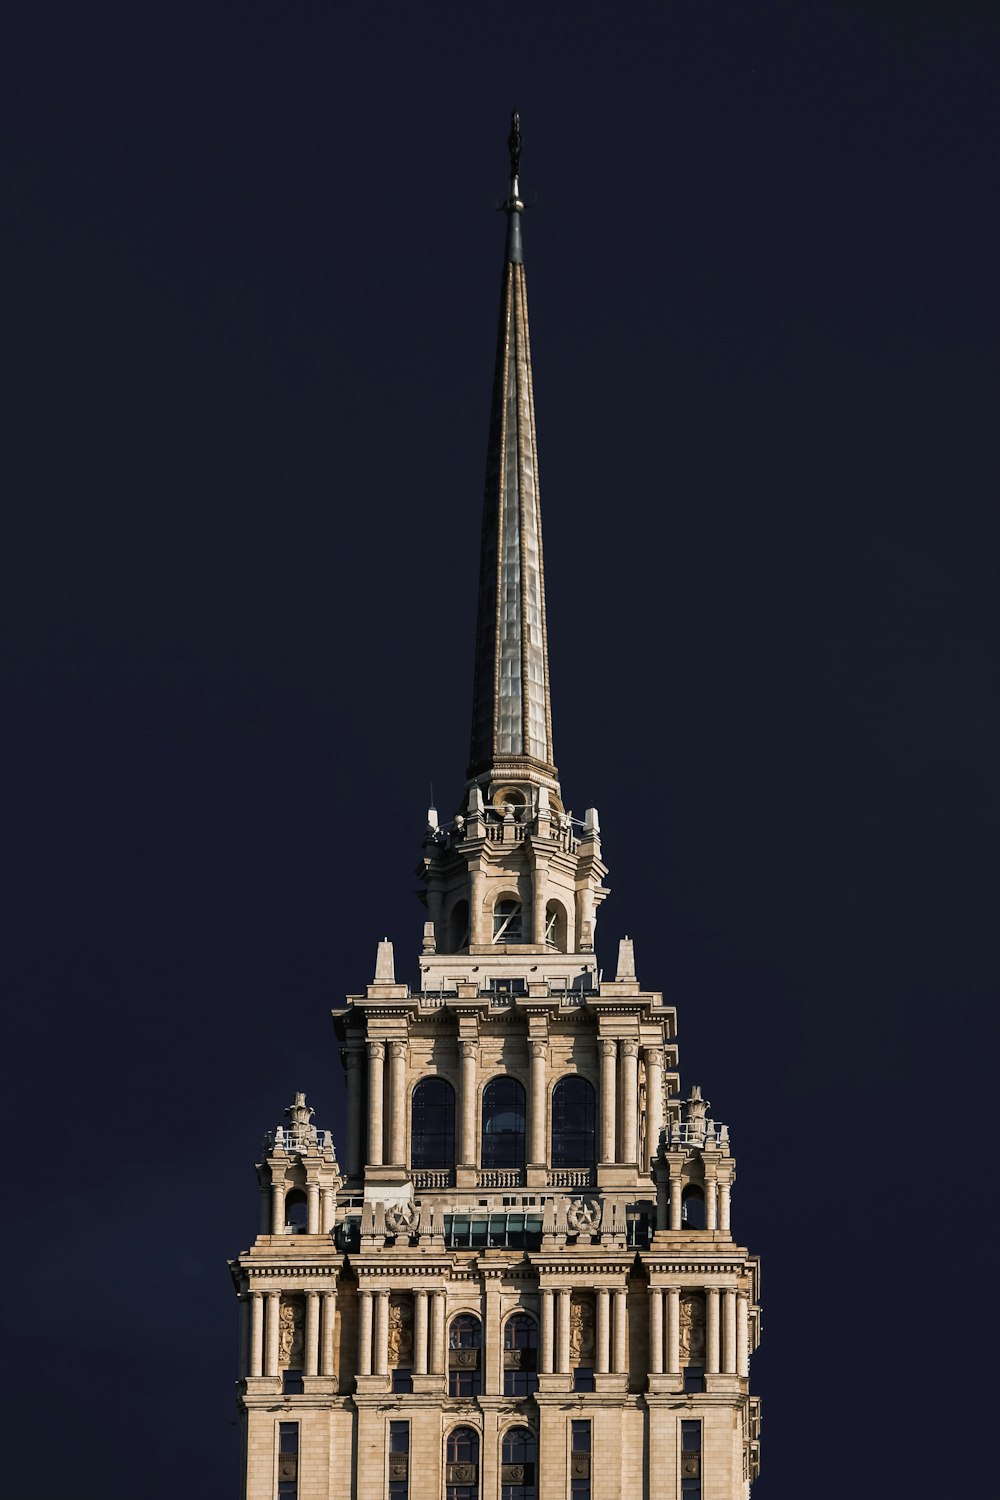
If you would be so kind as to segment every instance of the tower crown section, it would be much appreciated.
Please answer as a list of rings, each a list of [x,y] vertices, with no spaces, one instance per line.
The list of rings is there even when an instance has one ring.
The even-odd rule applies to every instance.
[[[438,1495],[653,1495],[745,1500],[756,1469],[759,1405],[749,1391],[749,1356],[760,1334],[758,1263],[734,1240],[730,1220],[736,1168],[727,1133],[697,1086],[680,1099],[674,1007],[639,982],[633,940],[621,938],[613,978],[598,962],[595,924],[608,893],[597,809],[576,816],[564,803],[553,756],[537,453],[521,222],[519,117],[512,117],[507,227],[484,502],[469,778],[450,822],[429,807],[418,872],[426,916],[414,984],[397,974],[392,941],[379,941],[371,983],[333,1012],[348,1099],[342,1165],[303,1094],[296,1094],[258,1162],[260,1235],[230,1268],[242,1307],[241,1367],[248,1496],[326,1494],[348,1485],[360,1500]]]

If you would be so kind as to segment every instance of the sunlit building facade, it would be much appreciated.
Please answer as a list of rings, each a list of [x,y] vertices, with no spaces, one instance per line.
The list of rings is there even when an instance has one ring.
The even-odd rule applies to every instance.
[[[619,940],[613,979],[597,965],[597,923],[608,889],[597,810],[568,811],[553,755],[539,482],[519,190],[520,134],[515,120],[483,523],[470,765],[453,817],[429,809],[420,865],[426,914],[413,987],[397,977],[392,943],[379,944],[372,982],[334,1014],[347,1099],[347,1128],[339,1155],[300,1094],[266,1142],[258,1168],[261,1226],[251,1247],[230,1264],[241,1312],[239,1401],[244,1431],[244,1496],[249,1500],[606,1500],[743,1500],[757,1471],[759,1404],[749,1393],[749,1359],[759,1337],[758,1263],[732,1236],[734,1163],[727,1127],[714,1119],[698,1087],[680,1091],[674,1009],[638,981],[631,939]]]

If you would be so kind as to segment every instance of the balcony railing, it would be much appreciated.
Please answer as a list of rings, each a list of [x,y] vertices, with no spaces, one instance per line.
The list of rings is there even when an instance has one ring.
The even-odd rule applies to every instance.
[[[506,1169],[494,1169],[481,1170],[477,1172],[476,1182],[478,1188],[514,1188],[523,1186],[524,1172],[522,1168]]]
[[[454,1183],[454,1169],[417,1169],[412,1172],[412,1180],[414,1189],[418,1191],[425,1190],[450,1189]]]
[[[729,1127],[707,1119],[699,1122],[673,1122],[661,1134],[666,1147],[677,1145],[721,1148],[729,1145]]]
[[[556,1188],[582,1188],[594,1186],[594,1168],[571,1168],[551,1169],[547,1176],[547,1185]]]

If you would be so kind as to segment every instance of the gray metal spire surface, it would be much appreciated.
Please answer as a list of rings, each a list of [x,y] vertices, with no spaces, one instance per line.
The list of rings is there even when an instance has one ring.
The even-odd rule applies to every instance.
[[[489,436],[481,551],[470,777],[503,776],[555,781],[552,740],[537,451],[521,222],[523,210],[518,179],[522,141],[517,113],[513,114],[509,144],[511,166],[509,194],[504,206],[508,220]]]

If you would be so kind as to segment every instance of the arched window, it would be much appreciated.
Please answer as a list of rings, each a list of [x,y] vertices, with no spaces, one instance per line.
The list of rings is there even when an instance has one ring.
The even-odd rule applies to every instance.
[[[526,1313],[519,1312],[511,1315],[505,1322],[503,1333],[504,1363],[504,1395],[511,1397],[526,1397],[537,1391],[537,1352],[538,1334],[536,1320]]]
[[[546,909],[545,930],[545,941],[547,946],[561,952],[567,951],[567,919],[565,909],[561,903],[553,900],[548,902]]]
[[[689,1184],[682,1190],[682,1199],[681,1220],[683,1228],[694,1230],[703,1230],[706,1226],[706,1219],[704,1195],[702,1188],[697,1185]]]
[[[449,1395],[463,1397],[477,1396],[481,1394],[481,1360],[482,1332],[480,1320],[474,1314],[460,1314],[452,1320],[449,1332]]]
[[[447,947],[445,951],[455,953],[467,948],[469,941],[469,902],[463,899],[456,902],[451,911],[449,919]]]
[[[446,1441],[446,1475],[445,1492],[446,1500],[476,1500],[479,1495],[479,1436],[474,1428],[463,1426],[452,1430]]]
[[[536,1500],[536,1447],[534,1434],[526,1427],[509,1428],[503,1435],[501,1457],[501,1500]]]
[[[280,1226],[276,1226],[275,1232],[282,1233],[282,1228],[286,1226],[292,1233],[306,1233],[308,1221],[308,1205],[306,1193],[301,1189],[296,1188],[288,1192],[285,1200],[285,1226]]]
[[[482,1167],[523,1168],[525,1163],[525,1091],[517,1080],[509,1076],[500,1076],[490,1081],[484,1090],[482,1125]]]
[[[591,1168],[596,1160],[596,1108],[595,1091],[589,1081],[578,1075],[564,1077],[555,1085],[552,1098],[552,1167]]]
[[[451,1169],[455,1163],[455,1097],[453,1088],[447,1080],[439,1077],[427,1077],[419,1081],[413,1091],[411,1101],[411,1164],[414,1169]]]
[[[516,944],[524,941],[522,933],[523,927],[521,901],[511,897],[505,897],[495,904],[493,916],[493,942],[497,944]]]

